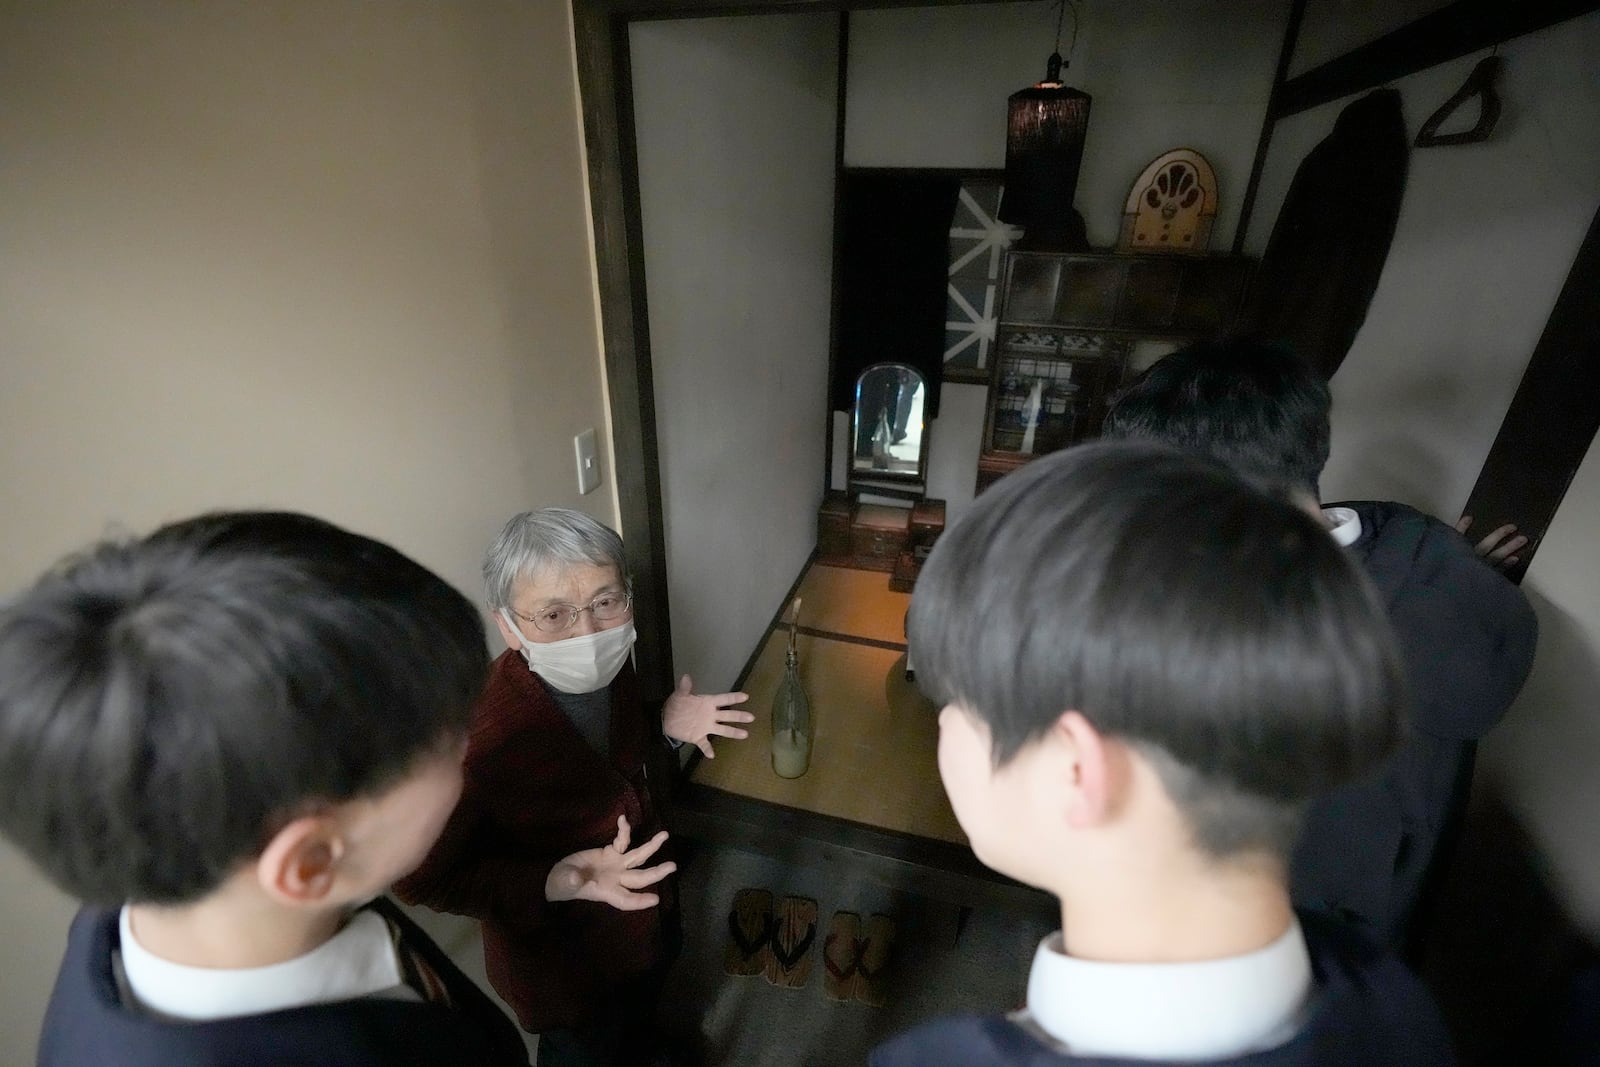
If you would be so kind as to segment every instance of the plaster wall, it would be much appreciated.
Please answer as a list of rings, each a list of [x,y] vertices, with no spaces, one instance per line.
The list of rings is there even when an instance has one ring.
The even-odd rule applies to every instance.
[[[815,517],[823,489],[832,255],[837,19],[831,14],[639,22],[630,27],[646,275],[675,671],[692,675],[700,692],[730,689],[751,650],[815,545]]]
[[[0,225],[0,320],[6,324],[0,372],[0,512],[5,517],[0,592],[17,590],[58,557],[110,531],[144,532],[160,522],[215,508],[264,507],[310,511],[397,545],[479,600],[479,556],[509,513],[540,503],[584,507],[615,523],[607,445],[605,486],[587,497],[576,492],[571,436],[606,421],[570,21],[564,4],[490,0],[461,5],[265,2],[227,7],[86,2],[0,5],[0,158],[6,161]],[[0,927],[6,934],[6,966],[0,969],[0,1064],[28,1064],[73,907],[8,846],[0,845]]]

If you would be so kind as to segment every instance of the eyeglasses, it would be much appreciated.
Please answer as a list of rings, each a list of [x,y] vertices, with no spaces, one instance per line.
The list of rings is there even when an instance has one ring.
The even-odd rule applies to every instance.
[[[624,617],[631,613],[632,594],[606,593],[597,597],[586,606],[581,607],[558,603],[548,605],[534,615],[526,615],[508,607],[512,615],[531,624],[538,630],[548,633],[558,633],[570,629],[582,612],[588,611],[596,622],[607,622]]]

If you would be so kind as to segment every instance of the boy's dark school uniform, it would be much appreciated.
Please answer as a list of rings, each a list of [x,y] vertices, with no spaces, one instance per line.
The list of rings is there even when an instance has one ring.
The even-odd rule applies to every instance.
[[[1446,1029],[1432,1000],[1418,980],[1393,957],[1356,930],[1334,918],[1301,912],[1299,917],[1313,967],[1313,999],[1304,1028],[1284,1045],[1235,1057],[1202,1061],[1209,1067],[1447,1067],[1455,1063]],[[919,1027],[877,1048],[870,1058],[871,1067],[981,1067],[1000,1064],[1015,1067],[1163,1067],[1176,1061],[1073,1055],[1049,1046],[1035,1034],[1003,1016],[957,1016]],[[1160,1018],[1152,1015],[1149,1025],[1159,1027]]]
[[[471,1064],[486,1067],[528,1067],[526,1048],[514,1023],[412,922],[391,902],[381,898],[370,906],[398,929],[404,946],[429,964],[448,992],[449,1005],[371,996],[210,1021],[169,1021],[122,1003],[113,957],[120,950],[119,909],[84,908],[73,921],[62,966],[45,1016],[37,1061],[40,1067],[175,1067],[435,1067],[442,1064]]]
[[[1310,805],[1290,867],[1292,894],[1297,907],[1333,910],[1361,923],[1397,951],[1406,951],[1433,893],[1465,808],[1478,742],[1505,715],[1531,670],[1538,634],[1537,618],[1521,590],[1477,556],[1470,542],[1449,525],[1399,503],[1362,501],[1327,505],[1354,509],[1362,524],[1359,538],[1349,547],[1379,594],[1396,636],[1411,696],[1411,733],[1385,767],[1373,777],[1336,788]]]

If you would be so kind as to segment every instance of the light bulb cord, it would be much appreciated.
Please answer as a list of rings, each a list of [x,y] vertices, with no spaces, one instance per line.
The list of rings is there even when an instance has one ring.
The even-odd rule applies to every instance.
[[[1055,45],[1054,50],[1047,63],[1046,83],[1061,83],[1061,69],[1070,65],[1070,56],[1074,50],[1079,28],[1079,19],[1076,5],[1070,0],[1058,0],[1058,18],[1055,36]],[[1063,59],[1061,52],[1061,37],[1065,14],[1070,6],[1074,20],[1073,33],[1068,45],[1068,59]]]

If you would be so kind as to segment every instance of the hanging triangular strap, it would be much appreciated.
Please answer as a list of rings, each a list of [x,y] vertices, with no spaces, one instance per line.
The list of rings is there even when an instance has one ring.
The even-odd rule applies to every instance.
[[[1479,62],[1460,89],[1426,120],[1419,131],[1414,143],[1416,147],[1428,147],[1470,144],[1487,140],[1493,131],[1501,111],[1501,102],[1494,86],[1504,61],[1497,55],[1490,55]],[[1481,97],[1481,110],[1477,123],[1468,131],[1439,135],[1438,129],[1453,113],[1474,96]]]
[[[830,974],[840,981],[847,980],[858,971],[868,943],[866,938],[841,938],[836,934],[830,934],[825,938],[824,962]],[[839,940],[847,941],[852,954],[844,966],[835,965],[832,956],[833,945]]]
[[[774,917],[769,914],[763,916],[760,926],[753,938],[747,938],[744,934],[737,912],[730,912],[728,919],[730,935],[744,959],[750,959],[766,944],[772,943],[772,936],[776,923]],[[778,947],[773,943],[774,951]]]
[[[772,937],[770,945],[773,955],[784,970],[792,970],[798,965],[810,948],[814,940],[815,932],[815,923],[809,924],[806,934],[795,946],[792,950],[786,951],[782,945],[782,939],[778,937]]]

